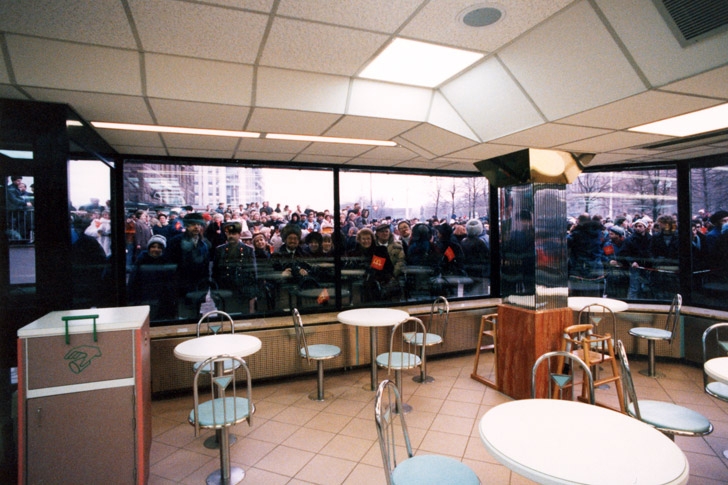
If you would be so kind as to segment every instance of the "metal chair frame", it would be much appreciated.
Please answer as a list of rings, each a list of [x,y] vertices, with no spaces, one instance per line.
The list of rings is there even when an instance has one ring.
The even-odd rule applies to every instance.
[[[390,342],[388,352],[379,354],[376,359],[377,365],[388,369],[388,373],[395,372],[395,382],[398,389],[402,389],[402,370],[425,366],[425,345],[417,345],[414,338],[407,339],[405,336],[409,333],[413,335],[419,333],[423,334],[423,342],[427,340],[427,330],[423,322],[419,319],[415,317],[410,317],[398,323],[392,328],[390,336]],[[413,409],[407,403],[397,410],[407,414]],[[417,352],[419,347],[419,355]]]
[[[316,344],[309,346],[306,337],[302,319],[298,310],[295,307],[292,311],[293,319],[297,342],[297,350],[300,357],[306,359],[309,364],[312,360],[316,361],[317,369],[317,391],[309,394],[309,399],[317,401],[324,401],[331,398],[333,394],[324,392],[324,361],[332,359],[340,355],[342,350],[337,346],[326,344]]]
[[[431,454],[414,456],[407,426],[403,413],[397,413],[397,409],[402,409],[401,397],[398,387],[390,380],[386,379],[379,384],[376,393],[374,415],[387,485],[396,485],[398,476],[403,476],[405,483],[458,483],[458,485],[473,485],[481,483],[476,474],[466,465],[452,458]],[[402,433],[402,438],[404,442],[404,451],[401,444],[397,439],[398,433]],[[399,426],[397,426],[396,416],[399,416]]]
[[[563,391],[568,388],[572,389],[572,400],[575,400],[576,394],[573,390],[575,386],[575,371],[577,366],[582,369],[584,378],[582,382],[582,387],[588,391],[589,404],[595,404],[594,383],[592,375],[588,365],[582,360],[571,352],[565,351],[553,351],[542,354],[535,362],[532,369],[531,384],[531,398],[536,398],[536,382],[538,370],[543,363],[546,362],[549,380],[549,394],[548,398],[553,398],[558,390],[558,399],[563,399]],[[569,365],[565,374],[565,361],[569,360]]]
[[[427,347],[442,344],[446,336],[449,318],[449,301],[443,296],[439,296],[432,303],[428,322],[426,326],[427,332],[426,336],[420,332],[404,334],[405,340],[413,340],[414,345]],[[427,375],[426,368],[426,363],[423,361],[421,368],[420,374],[413,376],[412,380],[419,383],[427,383],[435,381],[434,377]]]
[[[236,483],[244,477],[245,473],[240,467],[231,467],[229,452],[230,442],[229,427],[244,421],[252,427],[252,416],[254,412],[254,407],[252,399],[252,383],[250,371],[246,363],[242,358],[230,355],[220,355],[204,360],[195,373],[193,381],[193,398],[194,406],[187,420],[195,427],[195,436],[199,436],[200,429],[214,429],[219,432],[220,462],[220,470],[214,472],[207,477],[207,483]],[[200,403],[200,386],[199,379],[201,375],[210,375],[210,400]],[[241,368],[245,371],[246,389],[246,398],[237,397],[236,371]],[[232,372],[224,368],[227,362],[234,362]],[[205,423],[201,423],[201,419],[205,419]],[[202,407],[204,412],[199,412]],[[211,417],[211,422],[206,421]]]
[[[725,339],[721,340],[721,330],[728,332],[728,322],[721,322],[712,325],[705,330],[702,336],[702,347],[703,365],[710,359],[708,351],[710,334],[714,334],[715,344],[711,345],[711,348],[718,347],[722,352],[723,356],[728,355],[728,335],[724,332]],[[704,389],[706,393],[718,399],[728,402],[728,385],[720,382],[711,380],[707,374],[703,369],[703,375]]]
[[[669,345],[672,345],[680,318],[680,314],[682,303],[682,298],[680,294],[676,294],[672,302],[666,318],[664,329],[652,327],[633,327],[629,332],[630,335],[647,340],[648,350],[648,370],[639,372],[644,375],[657,378],[664,377],[664,374],[657,373],[655,369],[655,346],[657,340],[663,340],[667,341]]]
[[[687,436],[703,436],[709,434],[713,431],[713,425],[702,415],[685,407],[668,402],[643,400],[643,409],[641,410],[634,385],[626,352],[622,341],[617,340],[617,355],[621,369],[625,413],[654,427],[674,441],[674,435]],[[684,429],[675,425],[666,425],[673,416],[685,413],[689,413],[695,417],[704,419],[708,425],[702,432],[689,429]],[[651,414],[647,416],[644,412],[648,408]]]

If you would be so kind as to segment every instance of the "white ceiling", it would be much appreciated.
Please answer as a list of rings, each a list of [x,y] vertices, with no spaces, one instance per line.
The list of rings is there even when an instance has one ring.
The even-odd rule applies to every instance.
[[[389,148],[283,141],[97,130],[120,153],[427,169],[476,171],[473,162],[530,147],[597,153],[590,166],[646,161],[675,160],[728,152],[727,141],[683,149],[646,149],[641,146],[670,138],[625,131],[629,127],[728,102],[728,31],[682,48],[651,0],[515,0],[491,4],[504,10],[505,16],[491,27],[473,28],[460,23],[459,14],[482,0],[63,0],[0,0],[0,97],[68,103],[87,120],[393,140],[400,146]],[[394,36],[480,51],[486,57],[472,68],[432,90],[359,79],[357,74]]]

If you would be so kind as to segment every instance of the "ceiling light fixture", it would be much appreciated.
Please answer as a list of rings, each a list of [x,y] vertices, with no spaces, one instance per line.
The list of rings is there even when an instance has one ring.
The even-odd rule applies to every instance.
[[[215,136],[243,138],[260,138],[260,133],[241,131],[206,129],[164,126],[135,124],[104,122],[99,122],[95,121],[90,123],[96,128],[109,129],[165,133],[186,134],[196,135]]]
[[[458,49],[405,39],[397,38],[392,41],[375,59],[370,62],[360,74],[361,78],[392,82],[402,84],[432,88],[452,77],[484,57],[482,53]]]
[[[163,126],[106,122],[95,121],[90,124],[98,129],[107,129],[136,131],[211,136],[268,139],[330,143],[393,147],[398,146],[396,142],[384,140],[377,140],[333,137],[269,133],[265,134],[254,132],[207,129]]]
[[[265,139],[271,139],[295,141],[348,144],[377,146],[394,147],[398,145],[394,141],[362,139],[346,138],[319,136],[300,135],[290,134],[283,134],[269,133],[265,135]]]
[[[629,131],[641,132],[662,135],[678,137],[684,137],[718,130],[728,128],[728,103],[670,118],[660,121],[629,128]]]

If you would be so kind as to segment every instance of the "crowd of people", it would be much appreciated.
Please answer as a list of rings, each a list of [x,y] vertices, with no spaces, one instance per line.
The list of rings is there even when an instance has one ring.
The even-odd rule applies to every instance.
[[[243,314],[281,308],[281,298],[301,290],[313,288],[329,288],[317,302],[324,305],[333,294],[334,274],[332,266],[335,251],[339,251],[345,275],[350,278],[348,287],[364,302],[394,300],[411,297],[416,292],[440,293],[448,289],[434,286],[433,280],[451,275],[471,276],[475,287],[489,276],[490,253],[487,226],[480,220],[395,220],[390,217],[371,219],[368,210],[355,203],[339,213],[340,231],[336,233],[332,212],[288,207],[261,202],[233,208],[224,204],[196,211],[189,207],[153,212],[138,209],[127,218],[125,229],[128,270],[128,295],[131,304],[156,304],[155,317],[162,319],[181,317],[185,306],[196,312],[196,301],[190,301],[190,295],[216,295]],[[407,267],[428,268],[426,279],[407,276]],[[100,218],[94,215],[87,227],[92,231]]]
[[[677,219],[674,214],[662,214],[654,220],[646,214],[624,215],[613,220],[596,215],[583,214],[568,221],[567,240],[569,255],[569,274],[572,294],[587,293],[600,289],[604,293],[617,298],[670,300],[679,289],[678,272],[680,260]],[[728,275],[728,268],[725,256],[728,246],[728,211],[718,210],[713,213],[701,211],[692,218],[690,225],[691,250],[689,256],[695,283],[698,290],[704,281],[724,281]]]
[[[129,303],[154,305],[154,319],[169,319],[194,316],[199,310],[200,298],[218,297],[229,309],[245,314],[286,308],[282,299],[301,290],[315,288],[328,289],[316,303],[325,304],[334,291],[333,258],[339,253],[347,289],[363,302],[398,300],[452,293],[454,285],[447,285],[447,276],[467,277],[469,295],[487,295],[490,275],[490,245],[487,219],[451,218],[445,221],[434,217],[427,220],[382,218],[374,219],[357,203],[338,213],[340,231],[335,231],[332,212],[261,202],[232,207],[223,203],[198,211],[189,206],[159,211],[138,210],[128,215],[125,227]],[[624,215],[613,220],[586,214],[568,220],[566,235],[571,295],[599,291],[612,297],[632,299],[669,299],[677,291],[680,254],[676,216],[663,213],[654,221],[645,214]],[[691,257],[693,273],[719,280],[728,275],[724,255],[728,246],[728,212],[720,210],[712,214],[702,211],[691,220]],[[94,239],[98,247],[92,260],[98,262],[110,255],[110,224],[107,207],[84,207],[75,223],[75,240],[84,243],[84,259],[92,252],[89,242]]]

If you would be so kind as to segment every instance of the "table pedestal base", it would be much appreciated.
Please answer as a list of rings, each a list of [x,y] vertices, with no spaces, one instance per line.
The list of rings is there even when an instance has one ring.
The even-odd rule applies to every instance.
[[[420,383],[430,383],[435,381],[435,378],[429,375],[428,375],[423,378],[421,374],[416,375],[411,379],[415,382]]]
[[[236,484],[242,481],[245,476],[245,472],[242,468],[238,467],[231,467],[230,474],[230,479],[229,484],[232,485]],[[206,478],[206,485],[224,485],[222,479],[222,475],[221,470],[217,470],[212,473]]]
[[[320,398],[318,392],[319,391],[314,391],[307,395],[310,400],[321,402],[332,399],[333,397],[333,393],[327,391],[326,390]],[[364,388],[369,391],[369,386],[368,386]]]

